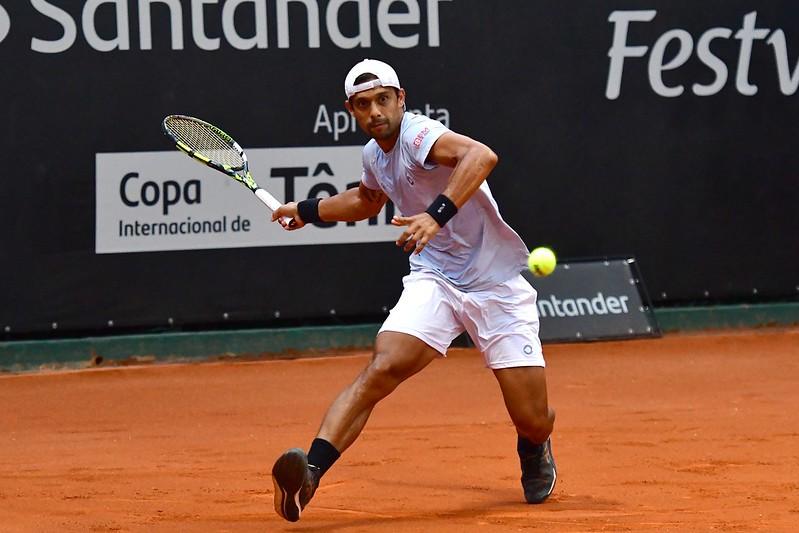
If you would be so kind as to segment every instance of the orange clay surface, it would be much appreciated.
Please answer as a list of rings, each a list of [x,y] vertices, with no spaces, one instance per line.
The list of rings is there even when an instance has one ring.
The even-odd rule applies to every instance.
[[[560,474],[556,491],[547,503],[533,507],[522,503],[513,427],[508,421],[495,381],[475,350],[457,349],[410,380],[376,408],[363,434],[331,470],[298,524],[283,522],[273,511],[270,469],[275,458],[289,446],[308,446],[329,403],[369,360],[367,352],[303,359],[136,366],[2,376],[0,385],[0,531],[294,531],[298,532],[627,531],[799,531],[799,329],[765,329],[757,331],[668,336],[653,340],[546,346],[551,404],[559,411],[552,443]]]

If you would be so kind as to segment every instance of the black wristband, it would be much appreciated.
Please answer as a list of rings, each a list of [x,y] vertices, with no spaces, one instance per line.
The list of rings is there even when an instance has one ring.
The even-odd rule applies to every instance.
[[[321,220],[319,214],[318,205],[322,198],[312,198],[298,202],[298,215],[305,224],[320,222]]]
[[[446,196],[440,193],[433,203],[427,208],[426,212],[442,227],[458,212],[458,207]]]

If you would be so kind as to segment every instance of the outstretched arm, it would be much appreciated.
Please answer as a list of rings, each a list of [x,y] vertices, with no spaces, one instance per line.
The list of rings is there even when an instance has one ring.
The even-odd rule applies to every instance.
[[[377,215],[388,199],[382,191],[369,189],[361,182],[357,188],[352,188],[328,198],[321,199],[318,204],[318,211],[320,219],[324,221],[342,221],[346,222],[363,220]],[[303,227],[306,223],[298,213],[298,202],[290,202],[282,206],[272,213],[272,221],[279,221],[288,230],[294,230]],[[287,217],[294,220],[294,224],[284,224],[282,217]]]
[[[499,158],[492,150],[483,144],[468,137],[452,132],[447,132],[437,139],[427,158],[428,161],[454,168],[447,186],[442,193],[458,208],[462,207],[475,192],[497,164]],[[392,220],[392,224],[407,227],[395,243],[407,252],[415,249],[415,253],[420,253],[424,247],[437,233],[441,227],[431,215],[426,212],[407,217],[395,216]]]

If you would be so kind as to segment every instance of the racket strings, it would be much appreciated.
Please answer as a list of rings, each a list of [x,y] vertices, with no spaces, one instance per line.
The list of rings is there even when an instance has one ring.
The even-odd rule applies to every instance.
[[[232,145],[232,139],[223,137],[221,133],[209,125],[192,120],[178,117],[171,117],[166,124],[175,137],[196,152],[211,160],[236,169],[244,167],[245,161],[240,153]]]

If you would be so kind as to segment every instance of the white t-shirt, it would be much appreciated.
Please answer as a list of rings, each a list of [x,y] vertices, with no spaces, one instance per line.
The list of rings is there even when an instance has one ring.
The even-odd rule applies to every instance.
[[[410,270],[436,273],[463,291],[476,291],[488,289],[517,275],[526,267],[528,249],[516,232],[503,220],[487,183],[483,182],[480,187],[458,212],[425,247],[420,254],[410,253]],[[362,181],[367,188],[382,191],[389,197],[403,216],[411,216],[424,212],[437,196],[446,189],[453,168],[424,162],[439,136],[449,131],[443,124],[427,117],[406,112],[402,119],[400,136],[390,152],[385,153],[372,138],[363,149],[363,170]]]

